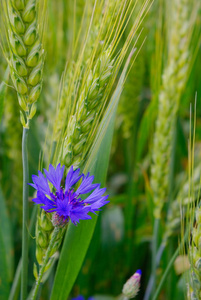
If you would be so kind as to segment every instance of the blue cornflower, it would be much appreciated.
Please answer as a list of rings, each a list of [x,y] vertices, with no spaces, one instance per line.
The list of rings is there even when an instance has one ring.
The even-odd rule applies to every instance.
[[[87,214],[90,212],[94,213],[100,210],[100,206],[101,207],[108,203],[108,195],[103,196],[107,188],[100,188],[100,184],[93,184],[94,176],[90,176],[89,172],[86,176],[84,174],[80,174],[80,169],[73,170],[73,165],[70,169],[66,177],[64,188],[61,184],[64,172],[64,165],[62,168],[59,163],[55,169],[50,163],[49,167],[49,171],[44,169],[46,177],[38,170],[38,176],[32,174],[32,179],[34,184],[29,184],[37,190],[37,196],[33,200],[36,204],[40,204],[42,209],[49,213],[54,213],[53,217],[53,221],[54,225],[58,225],[65,224],[70,220],[76,225],[81,220],[91,219],[91,216]],[[79,196],[85,194],[92,192],[88,197],[84,200]],[[82,179],[80,184],[75,191],[75,184]],[[51,190],[48,181],[54,186]]]
[[[70,299],[73,300],[85,300],[84,296],[80,295],[77,296],[77,297]],[[86,300],[96,300],[92,297],[90,297]]]

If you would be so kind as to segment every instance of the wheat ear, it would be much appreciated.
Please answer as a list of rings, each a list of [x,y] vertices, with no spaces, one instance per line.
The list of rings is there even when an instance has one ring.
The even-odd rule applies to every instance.
[[[174,1],[173,12],[173,20],[170,21],[175,25],[171,27],[170,38],[170,43],[167,64],[162,79],[162,87],[159,95],[158,116],[156,123],[156,128],[154,137],[153,152],[153,161],[151,169],[151,185],[153,192],[153,198],[155,207],[154,211],[154,215],[158,220],[161,216],[161,212],[168,192],[168,183],[170,160],[172,145],[172,141],[177,111],[178,111],[181,94],[185,86],[186,81],[188,77],[189,59],[189,50],[191,26],[194,25],[193,21],[196,21],[189,18],[189,11],[188,13],[189,3],[185,0]]]
[[[196,212],[196,226],[194,226],[192,233],[192,242],[189,248],[190,271],[190,275],[189,282],[187,285],[188,289],[188,295],[187,295],[189,300],[201,300],[201,253],[200,249],[201,245],[201,208],[197,207]]]
[[[85,144],[90,133],[93,127],[95,121],[104,101],[103,96],[103,92],[106,87],[110,77],[113,66],[113,61],[111,61],[109,51],[105,51],[99,58],[93,69],[90,72],[86,84],[81,91],[80,96],[77,103],[76,108],[75,114],[71,115],[69,122],[67,127],[62,156],[62,160],[64,164],[68,167],[72,165],[79,167],[82,160],[87,150],[87,146]]]
[[[52,235],[54,228],[51,221],[50,220],[46,213],[45,213],[43,209],[40,214],[37,218],[36,229],[36,258],[39,265],[43,265],[44,258],[48,248]],[[44,272],[46,272],[52,265],[52,263],[54,259],[54,255],[60,247],[66,228],[65,227],[60,229],[55,241],[53,247],[49,256],[49,259]],[[34,263],[34,275],[37,281],[39,275],[37,269],[37,267]]]
[[[3,5],[5,13],[8,31],[7,33],[10,52],[10,57],[8,60],[10,68],[11,76],[14,86],[17,92],[19,103],[24,113],[21,111],[21,122],[24,127],[28,127],[29,120],[35,115],[36,109],[35,103],[38,99],[41,92],[42,84],[42,77],[44,58],[44,52],[42,48],[42,38],[39,30],[38,15],[38,1],[32,0],[24,1],[26,0],[4,0]]]

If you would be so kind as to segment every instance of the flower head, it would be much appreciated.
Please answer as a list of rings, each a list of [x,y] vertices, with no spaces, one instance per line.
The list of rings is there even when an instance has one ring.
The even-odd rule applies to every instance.
[[[91,216],[87,214],[90,212],[94,213],[100,210],[100,206],[101,207],[108,203],[108,195],[103,196],[107,188],[100,188],[100,184],[93,184],[94,176],[90,176],[89,172],[86,176],[84,174],[80,174],[80,169],[73,170],[73,165],[70,169],[65,179],[64,186],[62,186],[62,180],[64,172],[64,165],[62,168],[59,163],[55,169],[50,163],[49,167],[49,171],[44,169],[46,177],[38,170],[38,176],[34,175],[32,176],[33,184],[29,184],[37,190],[37,196],[33,200],[36,204],[40,204],[42,209],[49,213],[54,212],[53,221],[54,226],[65,224],[70,220],[76,225],[81,220],[91,219]],[[82,199],[81,195],[91,193],[86,199]],[[75,184],[81,180],[81,182],[77,189],[75,189]],[[50,188],[49,182],[54,187]]]
[[[130,299],[135,297],[139,291],[140,285],[141,274],[141,270],[137,270],[126,282],[123,287],[122,293],[126,298]]]

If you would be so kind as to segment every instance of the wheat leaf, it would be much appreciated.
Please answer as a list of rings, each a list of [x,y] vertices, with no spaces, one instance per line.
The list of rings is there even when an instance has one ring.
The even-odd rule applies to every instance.
[[[82,221],[77,227],[72,224],[70,224],[65,238],[55,278],[55,280],[51,296],[51,300],[56,299],[60,300],[67,299],[79,272],[81,267],[91,240],[95,227],[97,219],[97,216],[92,216],[92,220],[87,221]],[[95,176],[95,182],[99,182],[103,186],[106,178],[108,165],[111,146],[114,127],[114,123],[116,111],[121,93],[123,88],[123,85],[130,58],[129,56],[116,89],[111,99],[110,103],[101,123],[87,162],[84,168],[84,173],[88,171]]]
[[[5,201],[1,189],[0,192],[0,246],[0,295],[0,299],[4,300],[8,299],[10,284],[9,284],[11,280],[13,271],[13,252],[12,241],[10,223],[7,213],[6,208]]]

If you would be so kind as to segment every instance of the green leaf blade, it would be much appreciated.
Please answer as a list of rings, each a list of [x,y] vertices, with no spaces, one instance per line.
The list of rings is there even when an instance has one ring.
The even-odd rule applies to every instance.
[[[70,224],[66,234],[58,265],[53,288],[51,296],[51,300],[56,299],[60,300],[67,299],[71,290],[80,270],[87,251],[94,231],[97,219],[97,216],[93,215],[92,219],[87,221],[81,221],[77,228],[74,224]],[[126,73],[130,59],[130,56],[125,66],[118,84],[101,123],[87,162],[84,169],[84,173],[89,172],[95,176],[94,182],[99,182],[103,187],[106,179],[113,134],[115,117],[119,99],[121,94]]]
[[[0,246],[1,244],[0,251],[0,299],[5,300],[3,299],[7,300],[9,295],[10,285],[11,280],[13,273],[13,250],[12,243],[11,228],[9,219],[7,214],[5,202],[1,189],[0,191]]]

